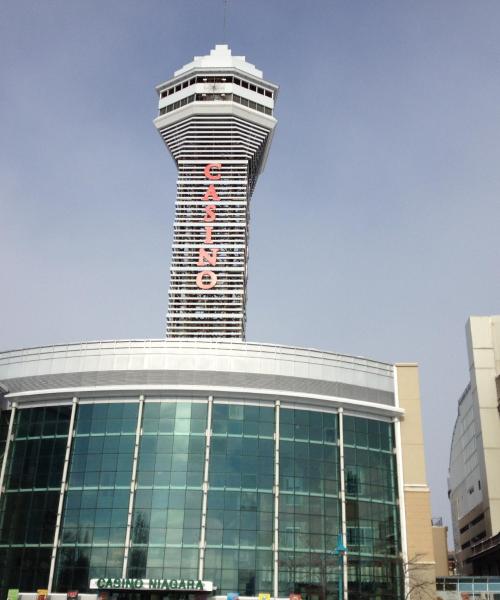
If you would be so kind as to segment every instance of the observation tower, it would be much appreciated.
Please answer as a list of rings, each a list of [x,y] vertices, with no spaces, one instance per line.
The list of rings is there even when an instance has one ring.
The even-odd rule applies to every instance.
[[[176,206],[170,275],[169,303],[167,317],[167,338],[222,338],[245,339],[246,301],[250,200],[259,175],[264,168],[276,122],[273,112],[278,87],[262,78],[264,74],[242,56],[233,56],[227,45],[218,45],[207,56],[198,57],[174,73],[174,77],[157,87],[159,98],[159,114],[154,123],[176,163],[178,171]]]

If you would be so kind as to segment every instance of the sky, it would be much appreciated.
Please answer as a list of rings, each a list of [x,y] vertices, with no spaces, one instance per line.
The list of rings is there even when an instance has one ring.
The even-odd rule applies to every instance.
[[[310,347],[391,362],[419,362],[420,368],[426,455],[434,516],[441,516],[450,525],[446,480],[450,442],[459,397],[469,380],[464,328],[468,315],[500,314],[499,240],[500,206],[500,5],[499,1],[411,0],[133,0],[1,0],[0,15],[0,350],[86,340],[164,337],[176,184],[175,166],[151,122],[157,113],[156,85],[170,78],[175,70],[220,43],[229,43],[234,54],[243,55],[280,88],[275,113],[278,123],[268,162],[252,198],[247,340]]]

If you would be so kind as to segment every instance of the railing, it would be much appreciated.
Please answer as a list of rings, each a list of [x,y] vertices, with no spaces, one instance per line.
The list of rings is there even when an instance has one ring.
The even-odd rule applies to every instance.
[[[496,534],[496,535],[481,541],[476,544],[471,546],[471,559],[473,556],[488,550],[496,546],[500,546],[500,533]]]

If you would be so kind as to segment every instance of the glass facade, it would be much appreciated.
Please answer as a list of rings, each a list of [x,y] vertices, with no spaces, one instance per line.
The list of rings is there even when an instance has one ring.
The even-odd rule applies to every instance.
[[[218,595],[233,592],[251,596],[272,591],[277,574],[279,597],[299,592],[305,600],[332,600],[338,597],[339,567],[334,551],[342,524],[339,415],[335,412],[302,410],[268,404],[256,405],[203,400],[137,399],[83,402],[76,405],[73,432],[69,431],[72,406],[17,409],[7,463],[5,490],[0,501],[0,571],[2,590],[14,587],[30,592],[48,585],[59,500],[64,499],[54,567],[53,591],[88,590],[90,578],[111,577],[202,579],[214,582]],[[393,425],[384,421],[344,415],[344,472],[348,586],[350,599],[399,599],[403,597],[400,558],[400,537]],[[68,434],[72,443],[66,484],[61,497],[61,485]],[[9,415],[4,415],[0,430],[0,444],[5,444]],[[200,556],[200,543],[205,539],[205,553]],[[272,545],[277,534],[278,548]]]
[[[345,474],[347,545],[349,550],[348,567],[348,581],[349,597],[370,599],[375,597],[382,599],[397,598],[402,596],[402,575],[399,557],[400,547],[397,488],[396,463],[394,444],[393,425],[389,423],[349,416],[344,416],[344,462]]]
[[[500,577],[496,576],[476,576],[474,577],[460,576],[454,577],[440,577],[436,578],[437,592],[446,592],[446,597],[460,599],[468,598],[471,600],[482,600],[486,598],[489,600],[500,600]]]
[[[239,591],[243,595],[252,595],[272,588],[273,498],[274,469],[274,408],[242,405],[214,404],[213,410],[208,499],[205,578],[217,582],[220,593]]]
[[[78,407],[66,496],[56,572],[56,589],[63,591],[76,589],[87,590],[91,576],[105,572],[110,577],[121,577],[122,570],[130,493],[132,468],[139,402],[129,403],[107,403],[83,404]]]
[[[199,547],[201,516],[203,472],[205,449],[205,433],[207,425],[207,404],[183,402],[146,402],[144,408],[138,467],[137,489],[134,502],[131,555],[127,575],[133,577],[169,578],[173,576],[196,580],[198,573]]]
[[[336,546],[340,523],[339,482],[339,467],[337,437],[337,414],[287,409],[280,409],[280,488],[279,552],[280,596],[287,596],[295,591],[306,598],[319,597],[338,597],[338,572],[337,561],[332,552]]]
[[[45,587],[48,580],[58,506],[71,411],[69,406],[49,407],[18,410],[15,415],[13,435],[5,477],[5,488],[0,500],[0,574],[1,580],[0,593],[4,594],[9,587],[33,590]],[[2,434],[5,440],[8,425],[3,423]]]

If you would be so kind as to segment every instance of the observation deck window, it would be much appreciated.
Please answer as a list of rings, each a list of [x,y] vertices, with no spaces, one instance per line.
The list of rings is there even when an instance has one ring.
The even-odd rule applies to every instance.
[[[248,82],[237,77],[229,76],[195,76],[176,85],[161,91],[159,96],[162,98],[166,97],[178,91],[196,83],[233,83],[251,91],[256,92],[269,98],[273,98],[273,91],[264,88]]]
[[[268,115],[272,115],[272,109],[263,105],[247,99],[236,94],[226,93],[198,93],[179,100],[165,107],[160,108],[159,113],[160,116],[170,112],[195,101],[222,101],[226,102],[233,101],[247,107],[258,111]]]

